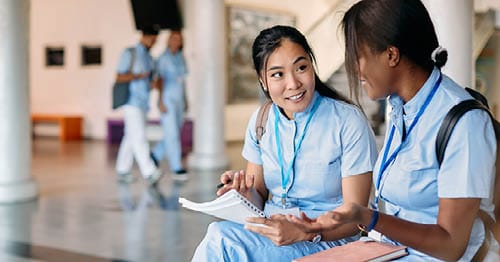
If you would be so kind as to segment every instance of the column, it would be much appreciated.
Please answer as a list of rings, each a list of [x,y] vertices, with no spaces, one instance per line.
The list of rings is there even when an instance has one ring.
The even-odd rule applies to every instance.
[[[492,112],[496,118],[496,119],[500,119],[500,31],[498,30],[495,32],[490,40],[493,46],[492,50],[493,49],[495,54],[492,79],[491,86],[489,86],[490,91],[494,97],[488,97],[489,101]],[[496,15],[500,15],[500,12],[497,11]]]
[[[474,8],[472,0],[435,1],[427,0],[426,3],[435,27],[440,45],[448,50],[448,60],[442,70],[447,75],[463,87],[473,87],[475,82],[475,68],[473,58],[473,30]]]
[[[29,12],[30,0],[0,0],[0,32],[2,32],[2,41],[0,41],[0,156],[0,199],[0,203],[7,203],[28,200],[34,198],[37,194],[36,186],[31,176],[31,133],[29,101]]]
[[[189,44],[188,61],[190,71],[188,81],[188,89],[192,88],[195,92],[194,100],[190,105],[193,111],[194,125],[193,152],[188,159],[189,167],[196,169],[219,169],[227,167],[228,161],[225,152],[224,113],[226,94],[226,61],[225,8],[223,0],[186,0],[185,9],[186,29],[190,32],[186,42],[186,48]]]

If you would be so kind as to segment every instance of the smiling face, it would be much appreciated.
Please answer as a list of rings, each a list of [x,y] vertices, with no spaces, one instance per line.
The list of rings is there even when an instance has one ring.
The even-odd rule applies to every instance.
[[[280,46],[273,51],[269,56],[267,62],[262,71],[260,80],[269,93],[273,102],[282,109],[289,119],[293,119],[293,113],[304,111],[311,102],[314,94],[315,86],[314,69],[310,57],[301,46],[287,39],[283,39]]]
[[[375,52],[365,45],[362,45],[358,53],[359,55],[358,59],[359,69],[359,79],[363,88],[371,99],[378,99],[387,97],[391,92],[390,88],[394,81],[394,79],[391,68],[391,61],[390,59],[391,55],[388,50],[378,53]]]

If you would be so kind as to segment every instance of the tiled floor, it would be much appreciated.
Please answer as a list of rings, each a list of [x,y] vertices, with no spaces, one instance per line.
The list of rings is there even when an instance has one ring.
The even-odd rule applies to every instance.
[[[30,202],[6,205],[0,205],[0,261],[189,261],[196,246],[203,236],[207,226],[214,219],[206,215],[185,210],[178,208],[177,200],[179,195],[198,201],[212,200],[220,171],[202,172],[191,172],[189,181],[182,183],[174,183],[168,175],[161,180],[158,190],[148,190],[144,181],[138,176],[137,182],[130,185],[121,185],[116,182],[113,170],[117,148],[100,141],[73,142],[62,144],[56,139],[37,139],[33,143],[33,153],[32,172],[39,187],[39,198]],[[231,162],[231,168],[242,168],[244,163],[240,155],[241,143],[228,144],[227,153]]]

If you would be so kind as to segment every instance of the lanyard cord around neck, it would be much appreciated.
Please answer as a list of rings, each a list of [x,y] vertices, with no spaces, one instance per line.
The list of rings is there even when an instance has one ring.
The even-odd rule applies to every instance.
[[[388,153],[390,149],[394,134],[395,130],[395,126],[393,124],[385,147],[383,156],[375,185],[376,191],[375,193],[374,208],[378,210],[378,203],[380,196],[381,182],[383,174],[389,165],[393,162],[397,155],[400,151],[407,140],[411,132],[424,112],[426,108],[429,104],[436,92],[440,84],[442,79],[442,75],[440,74],[438,79],[431,90],[424,103],[418,112],[414,119],[410,125],[408,130],[401,143],[387,159]]]
[[[281,148],[281,144],[279,130],[279,120],[280,114],[278,106],[274,106],[275,116],[275,134],[277,151],[280,168],[281,175],[282,193],[282,202],[285,207],[285,200],[287,196],[287,191],[286,187],[288,184],[296,157],[303,141],[311,120],[319,105],[321,100],[321,96],[318,96],[310,111],[309,115],[305,124],[303,131],[299,140],[295,146],[295,149],[292,157],[290,161],[287,169],[285,171],[283,156]]]

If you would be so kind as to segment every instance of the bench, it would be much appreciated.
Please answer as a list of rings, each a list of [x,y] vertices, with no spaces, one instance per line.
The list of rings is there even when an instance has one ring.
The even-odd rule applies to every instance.
[[[119,144],[124,134],[124,119],[107,119],[107,135],[106,140],[108,144]],[[190,119],[186,119],[182,127],[181,132],[181,139],[182,155],[184,156],[191,152],[193,143],[193,123]],[[147,121],[147,125],[160,125],[160,121],[155,119],[151,120],[151,119]]]
[[[39,123],[51,123],[59,125],[59,137],[60,141],[81,140],[82,138],[82,127],[83,117],[76,115],[49,114],[31,114],[32,127]]]

